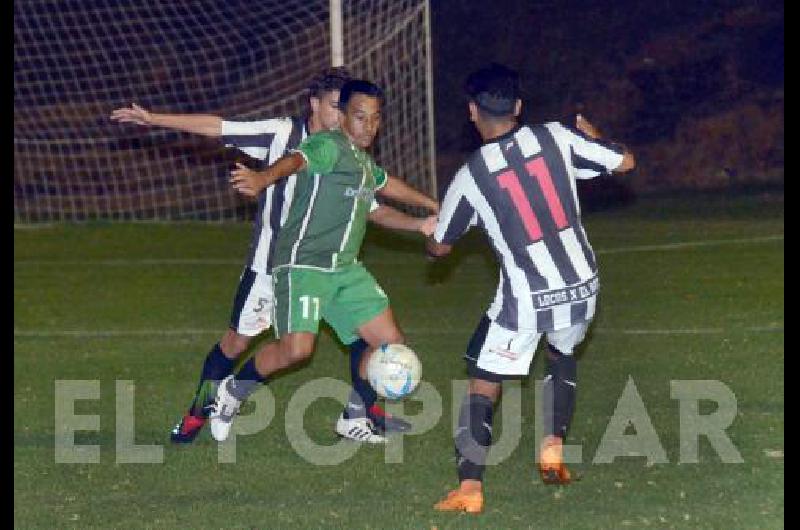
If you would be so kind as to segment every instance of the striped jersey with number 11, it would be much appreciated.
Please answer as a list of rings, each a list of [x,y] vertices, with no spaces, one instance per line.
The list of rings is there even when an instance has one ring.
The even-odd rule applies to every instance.
[[[494,301],[487,312],[489,318],[509,330],[553,331],[590,320],[594,314],[597,292],[599,287],[596,260],[582,225],[576,186],[576,178],[590,178],[618,167],[623,157],[623,150],[606,142],[591,139],[579,132],[556,122],[534,126],[520,125],[506,134],[488,141],[474,153],[456,174],[445,195],[434,237],[438,243],[452,244],[472,226],[478,225],[486,232],[501,266],[499,283]]]

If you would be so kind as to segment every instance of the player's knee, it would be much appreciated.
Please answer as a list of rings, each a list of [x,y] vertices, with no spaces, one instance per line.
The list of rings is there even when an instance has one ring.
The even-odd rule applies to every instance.
[[[310,358],[312,353],[311,349],[301,348],[292,348],[289,353],[289,357],[292,364],[303,362]]]
[[[469,381],[469,386],[468,388],[469,394],[479,395],[489,399],[494,404],[500,397],[502,387],[500,383],[474,377],[471,377]]]
[[[291,364],[302,362],[310,358],[313,352],[314,346],[313,342],[311,342],[304,340],[293,340],[287,343],[284,350]]]
[[[228,330],[220,342],[220,347],[225,355],[230,358],[237,358],[243,354],[247,349],[249,347],[251,338],[247,336],[239,334],[232,330]]]
[[[392,344],[405,344],[405,337],[403,333],[399,329],[395,329],[394,331],[389,334],[385,340],[385,343]]]

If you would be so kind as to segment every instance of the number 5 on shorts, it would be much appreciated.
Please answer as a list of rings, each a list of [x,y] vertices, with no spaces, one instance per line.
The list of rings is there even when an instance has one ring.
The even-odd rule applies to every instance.
[[[313,303],[314,310],[314,320],[319,320],[320,306],[320,302],[318,297],[311,297],[306,295],[299,297],[302,308],[302,318],[307,321],[310,317],[310,310]]]

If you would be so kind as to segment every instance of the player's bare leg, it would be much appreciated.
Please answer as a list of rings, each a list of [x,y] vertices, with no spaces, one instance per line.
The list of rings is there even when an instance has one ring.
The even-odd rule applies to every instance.
[[[438,511],[456,511],[477,514],[483,510],[484,501],[482,483],[486,457],[491,443],[492,410],[500,395],[501,387],[499,383],[471,377],[467,394],[462,402],[455,439],[459,480],[459,487],[451,491],[440,501],[433,506]]]
[[[309,332],[296,332],[286,334],[277,341],[270,342],[262,347],[254,354],[255,366],[258,373],[262,378],[266,378],[279,371],[306,360],[311,357],[315,347],[316,334]]]
[[[358,328],[359,335],[369,344],[369,348],[362,357],[359,369],[359,373],[361,377],[366,377],[366,367],[371,356],[376,348],[384,344],[405,344],[405,338],[398,326],[394,318],[391,308],[388,308],[369,321]]]
[[[308,359],[313,353],[317,334],[310,332],[296,332],[284,335],[280,340],[270,342],[261,347],[242,367],[236,375],[231,375],[222,380],[217,390],[215,399],[211,406],[210,419],[212,435],[217,441],[224,441],[229,435],[233,420],[243,402],[271,375]]]
[[[229,328],[222,337],[219,342],[223,355],[229,359],[236,360],[248,349],[253,338],[249,336],[241,334],[230,328]]]

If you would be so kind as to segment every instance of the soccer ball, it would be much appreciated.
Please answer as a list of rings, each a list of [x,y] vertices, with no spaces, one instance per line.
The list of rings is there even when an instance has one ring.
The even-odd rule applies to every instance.
[[[385,344],[374,351],[367,365],[367,373],[368,381],[379,395],[388,399],[400,399],[414,391],[420,382],[422,369],[420,361],[414,351],[402,344]]]

